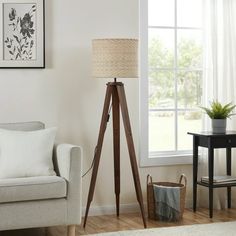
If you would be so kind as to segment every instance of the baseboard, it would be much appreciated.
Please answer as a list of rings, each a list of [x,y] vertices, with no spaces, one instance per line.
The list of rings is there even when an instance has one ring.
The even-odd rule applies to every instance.
[[[185,203],[185,208],[192,208],[193,204],[193,199],[192,198],[190,199],[191,198],[186,198]]]
[[[108,205],[104,206],[91,206],[89,211],[89,215],[91,216],[104,215],[111,215],[116,214],[116,206],[114,205]],[[120,207],[120,213],[132,213],[137,212],[139,211],[139,207],[138,203],[132,203],[130,204],[121,204]],[[83,217],[85,214],[85,207],[83,207]]]
[[[116,206],[114,205],[108,205],[104,206],[91,206],[89,211],[89,215],[91,216],[106,215],[111,215],[116,214]],[[138,203],[132,203],[130,204],[121,204],[120,207],[120,213],[133,213],[141,211]],[[192,205],[192,199],[186,199],[186,208],[190,208]],[[83,207],[83,217],[85,214],[85,207]],[[147,205],[145,202],[144,205],[145,209],[147,209]],[[147,212],[146,210],[145,212]]]

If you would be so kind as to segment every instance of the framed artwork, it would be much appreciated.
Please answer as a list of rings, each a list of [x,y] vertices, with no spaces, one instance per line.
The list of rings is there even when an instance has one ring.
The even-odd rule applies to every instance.
[[[45,17],[44,0],[0,0],[0,68],[45,68]]]

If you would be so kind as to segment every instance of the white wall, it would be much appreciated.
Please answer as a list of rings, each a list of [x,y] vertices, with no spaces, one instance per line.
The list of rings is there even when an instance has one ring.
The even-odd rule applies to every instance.
[[[84,171],[90,166],[93,156],[93,150],[96,144],[107,80],[91,78],[91,42],[93,38],[116,37],[138,37],[138,0],[101,0],[97,1],[91,0],[46,0],[46,70],[0,70],[0,122],[9,122],[35,120],[41,120],[48,126],[58,126],[59,130],[58,135],[59,140],[81,145],[84,150]],[[113,168],[111,123],[109,123],[105,138],[93,206],[114,205]],[[121,203],[124,204],[136,202],[124,133],[122,129],[121,144]],[[191,166],[172,166],[166,167],[141,168],[140,172],[144,198],[146,193],[146,175],[150,172],[155,180],[176,181],[182,171],[186,173],[191,183]],[[138,93],[139,83],[137,79],[122,80],[125,84],[136,150],[138,150],[139,120],[139,97]],[[90,178],[90,174],[83,179],[83,202],[85,206]],[[190,192],[187,197],[191,198]]]

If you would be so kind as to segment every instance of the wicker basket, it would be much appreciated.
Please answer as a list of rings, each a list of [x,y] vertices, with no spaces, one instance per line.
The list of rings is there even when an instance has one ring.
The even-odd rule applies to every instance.
[[[180,216],[178,220],[179,220],[182,218],[185,206],[185,199],[186,191],[187,179],[185,175],[183,173],[180,177],[179,183],[165,182],[153,182],[152,179],[151,175],[148,175],[147,178],[147,196],[148,214],[148,218],[154,220],[158,220],[158,216],[155,215],[156,209],[154,208],[158,207],[158,204],[155,204],[154,194],[153,185],[159,185],[169,187],[179,187],[180,189]],[[184,179],[184,184],[182,184],[182,180]]]

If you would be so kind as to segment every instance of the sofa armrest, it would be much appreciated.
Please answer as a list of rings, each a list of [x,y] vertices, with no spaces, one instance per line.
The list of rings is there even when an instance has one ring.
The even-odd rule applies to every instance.
[[[68,184],[67,193],[67,225],[76,224],[81,224],[82,208],[82,149],[81,147],[68,144],[58,144],[60,145],[55,145],[54,150],[54,161],[55,169],[58,175],[66,179]]]

